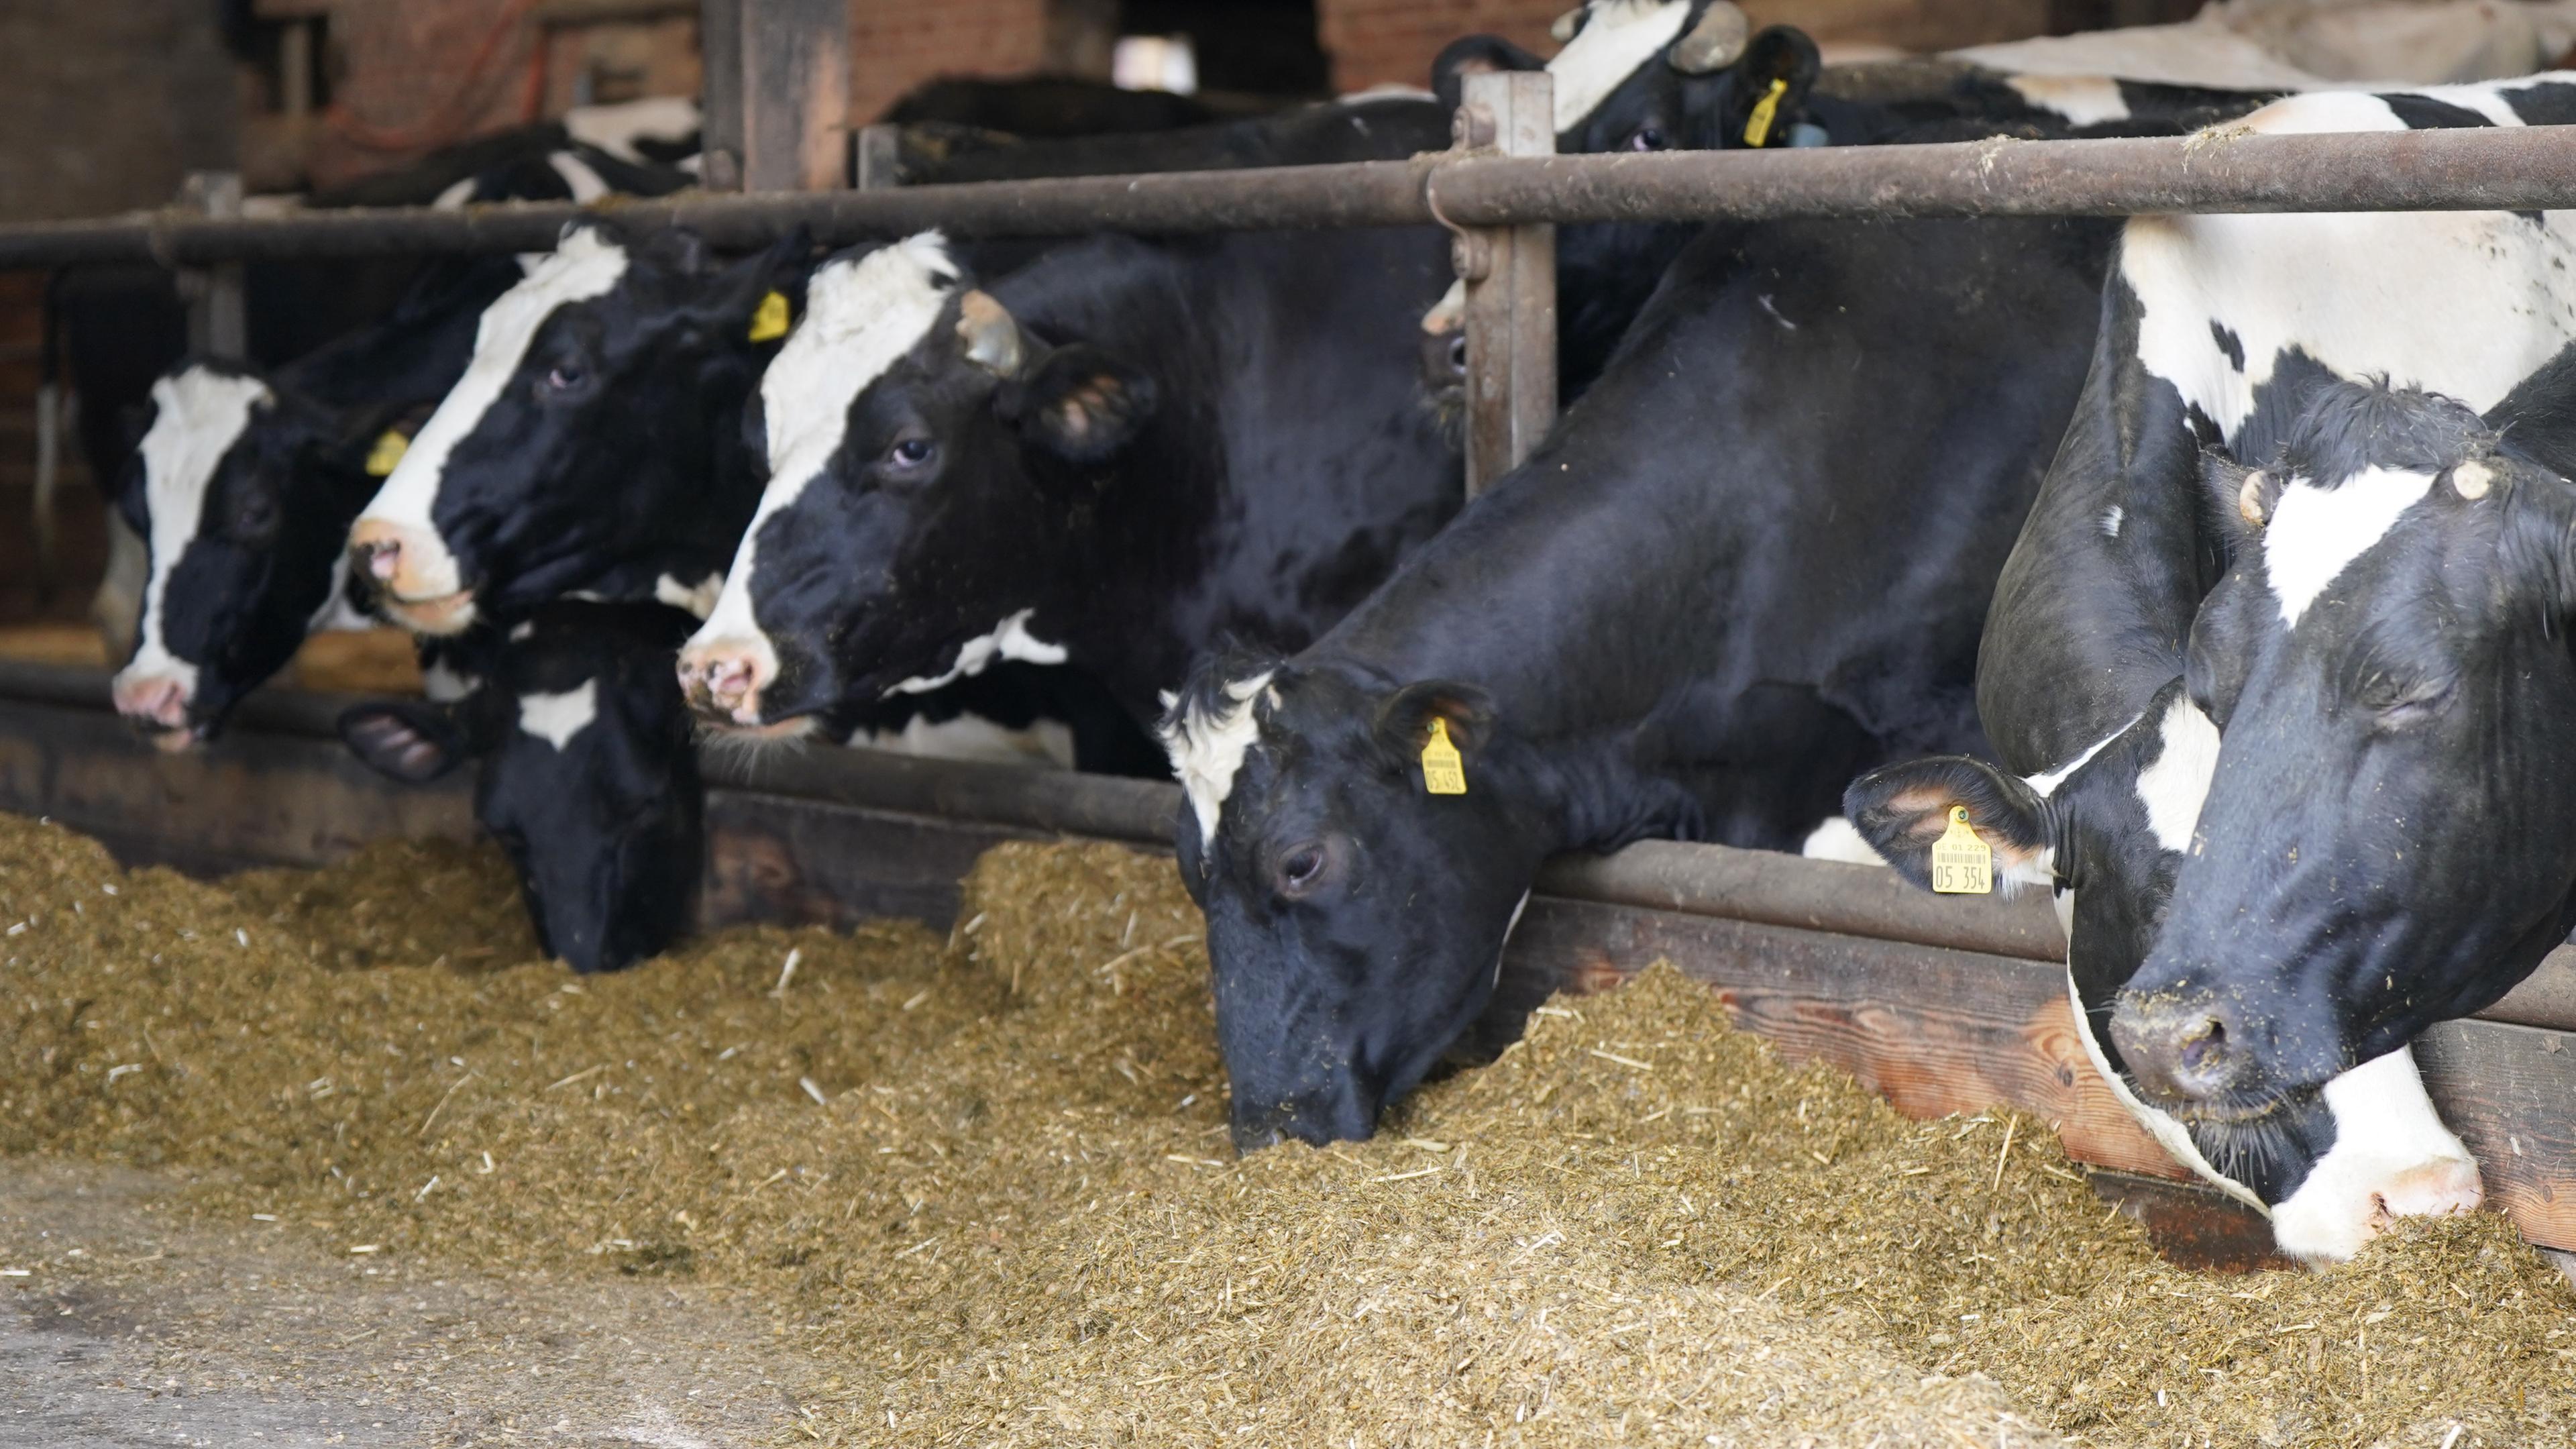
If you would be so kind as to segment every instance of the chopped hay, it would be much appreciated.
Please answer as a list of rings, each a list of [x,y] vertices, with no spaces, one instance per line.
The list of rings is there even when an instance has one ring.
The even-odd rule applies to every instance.
[[[495,858],[430,846],[377,847],[346,867],[199,885],[162,871],[119,872],[93,842],[0,817],[0,926],[11,993],[0,1012],[0,1148],[183,1169],[205,1214],[269,1213],[331,1242],[502,1270],[675,1274],[768,1309],[810,1425],[796,1443],[1751,1444],[2506,1444],[2576,1438],[2569,1287],[2496,1216],[2409,1230],[2341,1272],[2211,1279],[2167,1267],[2089,1191],[2042,1124],[2000,1113],[1914,1124],[1835,1070],[1786,1067],[1700,988],[1663,969],[1610,996],[1557,1001],[1498,1063],[1426,1088],[1373,1143],[1230,1153],[1196,917],[1166,860],[1102,845],[1001,846],[976,868],[956,932],[728,930],[637,973],[581,979],[537,963]]]

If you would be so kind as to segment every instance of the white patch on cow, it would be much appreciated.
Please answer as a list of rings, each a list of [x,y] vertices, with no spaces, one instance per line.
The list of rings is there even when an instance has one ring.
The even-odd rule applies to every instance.
[[[1025,729],[1005,726],[977,715],[965,714],[939,723],[917,715],[898,730],[859,730],[844,742],[849,746],[924,758],[1071,769],[1075,766],[1072,728],[1057,720],[1038,720]]]
[[[2284,351],[2298,348],[2342,378],[2386,375],[2394,385],[2441,392],[2483,412],[2576,338],[2576,211],[2542,212],[2539,224],[2502,211],[2160,216],[2134,218],[2125,229],[2119,273],[2141,302],[2138,360],[2234,439]],[[2374,95],[2323,91],[2275,102],[2236,123],[2253,133],[2282,134],[2405,129],[2387,102]],[[2430,88],[2420,94],[2479,109],[2500,108],[2517,84]],[[2213,333],[2213,322],[2232,332],[2244,360],[2241,372]]]
[[[594,227],[576,228],[519,283],[493,302],[480,318],[473,358],[460,379],[421,428],[360,519],[379,519],[403,527],[435,554],[412,562],[428,598],[455,592],[460,586],[455,561],[438,542],[431,515],[449,456],[460,442],[474,432],[521,365],[541,325],[560,308],[607,294],[624,278],[630,262],[625,248]]]
[[[1221,808],[1231,792],[1234,779],[1259,732],[1255,701],[1263,697],[1274,674],[1269,670],[1224,685],[1222,692],[1229,702],[1211,714],[1194,705],[1160,734],[1201,830],[1203,846],[1212,846]],[[1268,700],[1275,705],[1275,693]]]
[[[1344,93],[1336,97],[1333,104],[1346,107],[1362,106],[1380,102],[1397,101],[1424,101],[1436,99],[1435,93],[1422,87],[1401,83],[1388,82],[1375,85],[1353,92]]]
[[[2187,849],[2213,777],[2220,746],[2219,731],[2187,695],[2177,693],[2159,727],[2163,746],[2154,762],[2139,772],[2135,785],[2157,843],[2168,852]]]
[[[451,184],[440,192],[430,203],[431,207],[438,210],[460,210],[471,201],[477,184],[477,177],[468,176]]]
[[[2025,783],[2043,798],[2047,798],[2109,745],[2136,726],[2144,711],[2086,748],[2071,760],[2051,770],[2026,778]]]
[[[2120,534],[2125,518],[2125,512],[2121,505],[2114,504],[2107,508],[2102,518],[2101,527],[2105,536],[2116,539]]]
[[[2435,475],[2373,467],[2328,488],[2295,478],[2283,491],[2263,534],[2264,573],[2279,602],[2285,626],[2294,627],[2306,609],[2344,569],[2384,537],[2406,510],[2427,495]]]
[[[176,566],[198,530],[208,489],[224,458],[248,427],[254,408],[274,403],[269,387],[257,378],[224,374],[198,364],[156,381],[151,391],[156,414],[137,450],[145,472],[145,494],[149,511],[148,572],[143,594],[139,647],[119,678],[173,678],[181,684],[184,698],[193,699],[199,665],[173,656],[166,644],[166,592]]]
[[[324,600],[308,621],[307,632],[364,632],[380,627],[380,622],[351,600],[348,587],[351,560],[344,551],[334,556],[329,589]]]
[[[424,667],[422,673],[424,698],[434,703],[452,703],[465,698],[480,689],[484,682],[479,676],[462,673],[454,669],[444,658],[434,660]]]
[[[629,163],[642,164],[645,159],[636,143],[645,139],[671,143],[683,142],[701,130],[702,116],[698,102],[687,97],[665,96],[612,104],[572,107],[561,120],[571,140],[596,148]]]
[[[2348,1260],[2380,1229],[2386,1218],[2472,1211],[2483,1195],[2476,1164],[2460,1140],[2443,1125],[2423,1086],[2409,1049],[2402,1048],[2344,1072],[2326,1083],[2321,1094],[2335,1121],[2336,1140],[2292,1194],[2272,1210],[2276,1242],[2285,1253],[2313,1262]]]
[[[2073,125],[2082,126],[2127,119],[2132,114],[2116,78],[2101,76],[2023,74],[2010,77],[2005,83],[2034,108],[2056,113]]]
[[[1888,863],[1868,842],[1846,816],[1835,816],[1827,819],[1807,835],[1799,852],[1805,858],[1884,867]]]
[[[594,168],[574,152],[557,151],[546,154],[547,165],[566,183],[574,203],[587,204],[611,193],[611,189]]]
[[[712,607],[690,645],[733,644],[758,655],[762,678],[775,677],[775,647],[755,622],[752,598],[759,529],[770,516],[791,506],[826,466],[845,438],[850,408],[870,384],[929,335],[961,275],[939,232],[922,233],[855,259],[827,263],[809,281],[807,309],[762,376],[761,396],[771,476]]]
[[[1497,957],[1492,984],[1498,987],[1509,942],[1517,927],[1528,905],[1532,892],[1526,888],[1513,908],[1497,951]]]
[[[1979,46],[1948,52],[1949,57],[2015,75],[2104,76],[2143,82],[2263,92],[2312,90],[2334,84],[2276,57],[2249,38],[2234,33],[2215,17],[2211,6],[2207,21],[2132,27]]]
[[[507,635],[509,642],[520,642],[532,637],[534,633],[534,622],[522,622],[511,627]]]
[[[695,586],[684,585],[676,577],[666,573],[657,576],[653,593],[657,601],[682,609],[703,620],[711,614],[721,591],[726,576],[720,572],[711,572]]]
[[[951,669],[933,678],[911,678],[895,684],[885,693],[928,693],[963,678],[981,674],[996,661],[1011,660],[1045,665],[1063,664],[1069,655],[1063,646],[1037,639],[1027,628],[1034,609],[1023,609],[1000,622],[991,632],[962,644]]]
[[[596,679],[588,679],[572,690],[559,693],[530,692],[519,697],[518,721],[521,732],[547,741],[558,751],[565,749],[576,736],[596,719]]]
[[[1642,66],[1658,57],[1681,34],[1691,9],[1689,0],[1589,0],[1584,27],[1545,67],[1553,79],[1553,125],[1559,135],[1574,129]]]
[[[2070,1005],[2087,1056],[2099,1077],[2136,1120],[2179,1162],[2216,1187],[2269,1217],[2272,1210],[2249,1187],[2220,1173],[2201,1152],[2179,1118],[2145,1103],[2112,1067],[2096,1039],[2070,967],[2067,979]]]

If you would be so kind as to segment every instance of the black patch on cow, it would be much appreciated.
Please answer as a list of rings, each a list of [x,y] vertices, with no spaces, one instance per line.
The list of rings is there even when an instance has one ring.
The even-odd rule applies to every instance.
[[[2212,319],[2210,326],[2216,344],[2228,358],[2233,369],[2240,374],[2244,373],[2246,364],[2245,352],[2241,338],[2217,319]]]
[[[2502,91],[2502,99],[2527,126],[2555,126],[2576,124],[2576,85],[2556,80]]]
[[[2402,93],[2388,93],[2379,96],[2401,123],[2411,130],[2468,128],[2489,126],[2494,123],[2477,111],[2421,95]]]

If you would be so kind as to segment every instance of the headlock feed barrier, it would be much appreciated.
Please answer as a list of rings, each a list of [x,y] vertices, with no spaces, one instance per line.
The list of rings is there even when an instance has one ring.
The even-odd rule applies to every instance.
[[[804,228],[826,244],[939,228],[982,236],[1443,224],[1453,229],[1468,294],[1470,479],[1490,480],[1528,451],[1554,408],[1554,297],[1549,225],[1590,221],[2403,210],[2542,210],[2576,207],[2576,127],[2057,141],[1554,157],[1544,72],[1470,77],[1458,130],[1478,145],[1403,161],[564,205],[354,211],[258,219],[169,214],[0,227],[0,268],[120,261],[191,267],[303,257],[547,249],[571,220],[609,215],[630,226],[688,225],[723,247],[755,246]],[[1552,989],[1598,989],[1662,957],[1715,988],[1738,1020],[1800,1058],[1844,1066],[1910,1113],[1929,1115],[2008,1103],[2050,1118],[2102,1188],[2182,1256],[2242,1265],[2270,1255],[2268,1227],[2188,1178],[2132,1120],[2091,1069],[2067,1003],[2063,938],[2045,901],[1921,896],[1885,871],[1719,847],[1646,842],[1608,858],[1556,861],[1513,939],[1488,1034],[1507,1032]],[[0,663],[0,809],[50,816],[104,839],[123,856],[201,870],[323,862],[381,834],[471,834],[469,787],[396,788],[348,757],[331,730],[341,699],[278,689],[253,697],[211,754],[167,757],[113,727],[103,671]],[[784,759],[710,757],[705,921],[848,921],[877,912],[946,920],[973,855],[997,840],[1069,833],[1167,848],[1179,791],[1161,784],[830,750]],[[2536,1244],[2576,1251],[2576,951],[2561,947],[2527,983],[2477,1018],[2436,1027],[2416,1047],[2424,1079],[2444,1117],[2478,1157],[2490,1196]]]

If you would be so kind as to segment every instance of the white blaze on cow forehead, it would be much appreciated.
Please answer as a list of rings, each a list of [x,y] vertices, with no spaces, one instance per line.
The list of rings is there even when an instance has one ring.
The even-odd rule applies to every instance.
[[[2479,1205],[2483,1192],[2476,1165],[2461,1141],[2443,1125],[2423,1086],[2409,1049],[2402,1048],[2337,1075],[2320,1092],[2335,1124],[2335,1141],[2288,1198],[2272,1209],[2276,1241],[2285,1253],[2313,1262],[2349,1260],[2390,1218],[2472,1211]]]
[[[827,464],[845,439],[850,409],[863,392],[931,332],[961,276],[941,234],[927,231],[854,260],[836,260],[819,269],[808,283],[807,309],[762,376],[761,399],[771,476],[699,638],[765,641],[754,619],[751,600],[758,533],[769,516],[791,507]]]
[[[2220,735],[2213,723],[2186,695],[2177,693],[2159,725],[2162,747],[2156,759],[2139,773],[2135,787],[2147,814],[2151,831],[2162,849],[2179,852],[2187,848],[2210,787],[2219,754]]]
[[[2127,224],[2118,272],[2143,305],[2136,355],[2232,439],[2253,412],[2255,395],[2285,350],[2296,348],[2345,379],[2385,374],[2394,385],[2443,392],[2483,412],[2576,338],[2576,211],[2545,211],[2535,222],[2505,211],[2140,217]],[[2323,92],[2276,101],[2233,124],[2262,134],[2405,130],[2385,100],[2367,93]],[[2490,114],[2505,112],[2514,87],[2436,87],[2418,93]]]
[[[1645,64],[1656,59],[1681,34],[1691,9],[1687,0],[1590,0],[1582,30],[1545,66],[1553,80],[1553,126],[1560,135],[1575,128]]]
[[[907,679],[886,690],[888,696],[900,693],[919,694],[942,688],[961,678],[980,674],[1000,659],[1047,665],[1063,664],[1069,655],[1063,646],[1038,639],[1028,628],[1034,609],[1023,609],[1002,621],[990,632],[961,645],[952,668],[937,677]]]
[[[248,428],[255,408],[273,403],[271,390],[261,380],[193,366],[157,381],[151,390],[155,416],[139,447],[149,518],[149,569],[143,597],[139,648],[122,673],[132,677],[176,677],[193,698],[198,664],[173,656],[166,644],[167,588],[177,564],[199,528],[206,495],[224,457]]]
[[[1264,696],[1274,675],[1270,670],[1222,686],[1226,702],[1211,715],[1194,704],[1162,731],[1163,743],[1200,827],[1203,847],[1212,847],[1219,816],[1247,752],[1259,736],[1255,702]],[[1266,701],[1275,707],[1278,699],[1274,692]]]
[[[590,678],[571,690],[559,693],[533,692],[521,695],[518,702],[518,721],[521,732],[545,740],[558,751],[565,749],[578,734],[595,720],[597,681]]]
[[[2263,532],[2263,556],[2269,584],[2279,599],[2284,626],[2294,627],[2308,606],[2352,562],[2383,538],[2407,509],[2427,495],[2435,475],[2373,467],[2350,477],[2333,487],[2321,487],[2305,479],[2294,479],[2283,491]]]
[[[540,326],[560,308],[604,295],[622,281],[630,265],[627,250],[595,227],[582,227],[568,234],[556,251],[539,260],[528,276],[492,303],[480,317],[474,354],[465,372],[417,434],[361,518],[380,519],[434,536],[431,514],[448,459],[457,445],[477,428],[523,362]],[[452,558],[443,565],[452,573]]]

